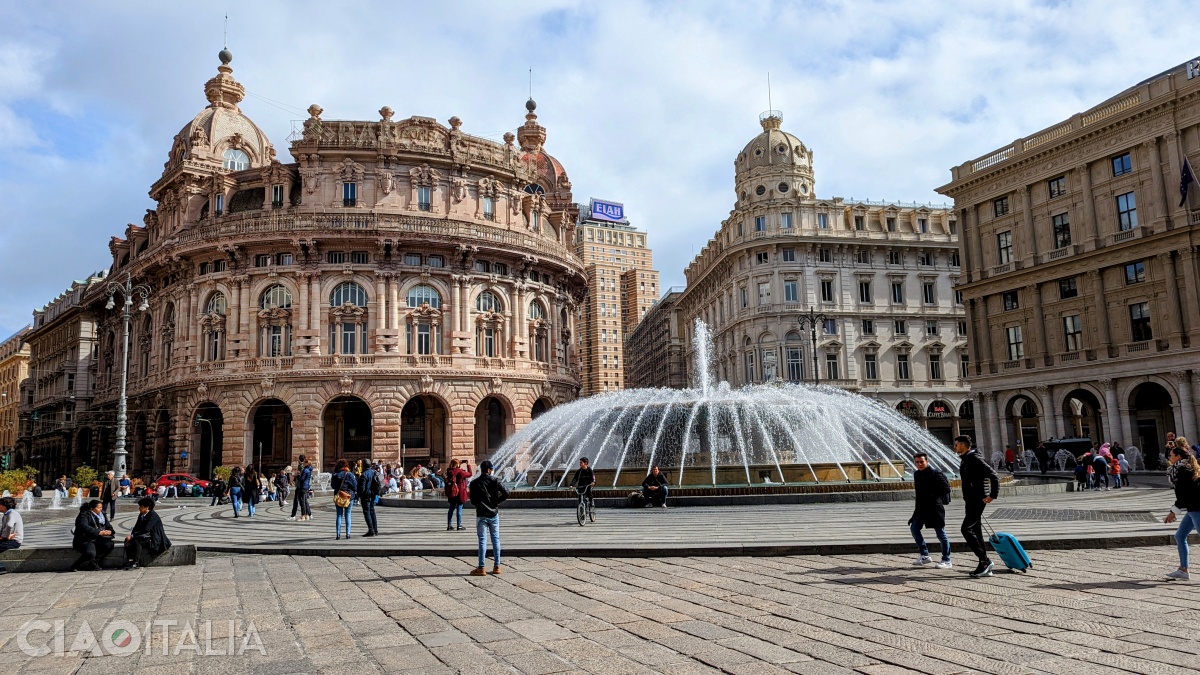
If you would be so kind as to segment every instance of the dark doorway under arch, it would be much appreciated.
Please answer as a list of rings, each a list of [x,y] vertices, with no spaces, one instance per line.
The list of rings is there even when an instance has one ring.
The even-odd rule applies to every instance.
[[[278,471],[290,463],[292,444],[292,414],[288,405],[281,400],[272,398],[261,401],[256,405],[251,414],[251,436],[250,459],[262,472],[270,473]]]
[[[323,416],[324,439],[321,471],[331,471],[337,459],[347,459],[352,462],[359,459],[370,460],[372,449],[372,414],[370,408],[362,398],[347,395],[334,398],[327,406]]]
[[[508,415],[502,402],[498,398],[490,396],[483,399],[477,407],[475,418],[475,455],[476,463],[488,458],[503,444],[507,437],[509,422]]]
[[[543,398],[540,398],[535,401],[531,409],[531,419],[536,419],[543,414],[551,409],[552,404]]]
[[[435,463],[443,464],[448,463],[446,435],[447,410],[440,400],[433,396],[419,395],[409,400],[401,411],[401,448],[400,452],[406,471],[417,463],[428,465]]]
[[[200,478],[209,479],[213,478],[213,469],[217,466],[223,465],[226,460],[237,463],[237,459],[232,457],[225,458],[223,450],[223,415],[219,407],[212,403],[206,403],[201,405],[193,416],[193,451],[188,460],[183,460],[177,470],[186,470]],[[168,466],[168,469],[176,468]]]
[[[1144,382],[1136,387],[1130,394],[1130,413],[1133,422],[1134,441],[1141,450],[1148,469],[1157,468],[1157,449],[1165,446],[1166,433],[1172,431],[1180,434],[1172,409],[1173,400],[1171,394],[1161,385],[1155,382]],[[1195,443],[1194,439],[1188,441]]]

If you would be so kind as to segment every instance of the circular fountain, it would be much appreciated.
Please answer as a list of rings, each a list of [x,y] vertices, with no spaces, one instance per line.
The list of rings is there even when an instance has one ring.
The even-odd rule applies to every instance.
[[[658,465],[674,486],[727,487],[836,482],[902,480],[912,469],[912,455],[925,452],[933,466],[953,474],[959,462],[952,451],[926,431],[881,402],[833,387],[774,383],[731,389],[727,383],[714,383],[710,370],[711,338],[706,324],[695,322],[696,382],[688,390],[632,389],[582,399],[554,409],[537,418],[506,442],[492,459],[498,474],[519,488],[562,487],[583,457],[588,457],[597,475],[597,487],[638,486],[651,466]]]

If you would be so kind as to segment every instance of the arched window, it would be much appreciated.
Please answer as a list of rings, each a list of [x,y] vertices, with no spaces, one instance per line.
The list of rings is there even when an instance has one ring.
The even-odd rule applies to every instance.
[[[228,306],[227,301],[223,293],[217,292],[210,297],[207,307],[207,313],[217,314],[224,316],[227,312]]]
[[[367,333],[366,308],[368,301],[366,291],[356,282],[343,282],[335,288],[330,297],[330,313],[331,327],[330,340],[334,353],[347,355],[367,353]]]
[[[804,378],[803,341],[798,332],[792,331],[786,334],[784,350],[786,377],[789,382],[801,382]]]
[[[442,300],[437,290],[428,285],[421,284],[414,287],[407,292],[407,306],[410,308],[417,308],[425,304],[434,309],[441,309]]]
[[[529,307],[530,333],[533,339],[533,356],[536,361],[546,363],[550,362],[550,335],[550,325],[546,319],[546,310],[540,301],[534,300]]]
[[[239,171],[249,168],[249,159],[245,152],[234,148],[229,148],[224,152],[223,159],[223,167],[228,170]]]
[[[530,302],[529,313],[529,318],[532,320],[545,320],[545,310],[541,303],[537,301]]]
[[[292,356],[292,340],[291,309],[293,302],[292,294],[285,286],[277,284],[266,289],[260,296],[258,317],[259,325],[259,356],[272,358]]]
[[[226,316],[228,305],[225,297],[222,293],[218,292],[212,295],[207,304],[205,316],[201,320],[201,325],[203,344],[203,359],[209,361],[216,361],[224,358]]]
[[[751,340],[748,336],[745,340],[745,352],[744,356],[745,364],[745,374],[746,384],[753,384],[755,380],[755,350]]]
[[[492,291],[484,291],[477,296],[476,309],[479,312],[503,312],[503,306],[497,296]]]

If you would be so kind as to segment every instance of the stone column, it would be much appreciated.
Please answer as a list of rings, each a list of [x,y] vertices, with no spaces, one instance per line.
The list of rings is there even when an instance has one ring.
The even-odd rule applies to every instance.
[[[382,274],[377,274],[375,280],[375,286],[374,301],[367,304],[374,306],[369,308],[369,317],[368,330],[373,323],[375,343],[375,353],[382,353],[386,352],[386,347],[380,339],[380,331],[386,328],[387,302],[386,283]]]
[[[1170,176],[1178,178],[1181,174],[1182,169],[1181,160],[1181,151],[1178,132],[1173,129],[1165,133],[1166,144],[1170,169]],[[1171,218],[1174,224],[1182,227],[1187,226],[1188,222],[1187,204],[1181,205],[1173,200]]]
[[[309,290],[308,274],[302,272],[296,274],[296,279],[299,290],[299,304],[297,309],[298,317],[298,328],[301,332],[309,330],[309,307],[310,295]]]
[[[1043,385],[1035,388],[1038,393],[1043,414],[1043,427],[1041,431],[1043,436],[1052,435],[1056,438],[1062,438],[1061,417],[1057,414],[1052,401],[1051,392],[1051,387]]]
[[[240,315],[240,320],[238,326],[238,331],[244,335],[248,335],[250,318],[253,307],[250,296],[250,278],[244,274],[239,280],[242,308]]]
[[[995,392],[984,392],[983,396],[986,404],[988,419],[987,423],[990,437],[990,451],[993,453],[999,451],[1004,444],[1002,430],[1002,422],[999,414]]]
[[[1115,387],[1115,382],[1110,379],[1101,379],[1096,383],[1104,390],[1105,400],[1105,418],[1106,434],[1105,441],[1112,442],[1119,439],[1121,426],[1119,422],[1120,414]]]
[[[969,281],[978,281],[981,277],[981,272],[985,266],[982,251],[982,238],[978,230],[978,217],[976,211],[976,207],[973,205],[964,210],[963,236],[967,242],[966,248],[970,250],[969,260],[970,268]]]
[[[979,317],[980,349],[979,347],[978,358],[982,373],[989,373],[994,359],[991,335],[991,327],[989,320],[986,296],[976,300]]]
[[[1093,195],[1089,164],[1085,163],[1076,169],[1080,175],[1083,204],[1083,213],[1085,223],[1095,242],[1093,248],[1099,248],[1103,246],[1100,236],[1098,220],[1095,211],[1094,195]]]
[[[1173,375],[1179,383],[1179,408],[1181,412],[1179,421],[1184,431],[1183,435],[1191,440],[1196,438],[1196,411],[1193,392],[1191,370],[1175,371]]]
[[[1172,316],[1169,328],[1169,339],[1172,347],[1182,346],[1182,339],[1188,332],[1189,317],[1180,302],[1179,289],[1177,282],[1177,266],[1171,251],[1159,253],[1157,257],[1165,275],[1169,312]]]
[[[389,272],[386,277],[389,281],[389,294],[390,300],[389,323],[389,328],[396,329],[400,328],[400,320],[401,308],[405,300],[400,293],[401,283],[401,279],[397,274]]]
[[[1144,143],[1149,153],[1152,172],[1152,195],[1151,204],[1154,220],[1162,216],[1169,230],[1172,226],[1170,214],[1170,206],[1165,196],[1164,185],[1164,179],[1161,166],[1162,162],[1157,137]]]
[[[231,334],[236,333],[240,324],[240,316],[242,312],[241,295],[241,287],[242,283],[240,279],[235,278],[231,280],[231,291],[229,301],[228,314],[226,326],[227,346],[228,349],[228,338]]]
[[[1182,285],[1184,294],[1180,301],[1183,306],[1183,312],[1192,312],[1200,309],[1200,278],[1197,267],[1195,248],[1189,245],[1181,250],[1180,254],[1182,259],[1184,280]],[[1200,323],[1188,321],[1189,345],[1200,343]]]
[[[1100,346],[1102,349],[1100,353],[1107,358],[1115,356],[1112,346],[1111,327],[1107,303],[1104,290],[1102,270],[1092,270],[1087,273],[1094,295],[1094,306],[1098,314],[1094,323],[1099,325],[1101,340]]]
[[[1022,190],[1023,202],[1023,215],[1025,230],[1029,248],[1029,253],[1031,257],[1031,265],[1037,265],[1039,261],[1038,257],[1039,253],[1037,237],[1037,233],[1034,228],[1034,224],[1032,208],[1032,193],[1029,185],[1025,185]]]
[[[1034,303],[1034,325],[1042,365],[1049,366],[1053,365],[1048,343],[1044,312],[1042,305],[1041,284],[1035,283],[1026,287],[1027,295]]]

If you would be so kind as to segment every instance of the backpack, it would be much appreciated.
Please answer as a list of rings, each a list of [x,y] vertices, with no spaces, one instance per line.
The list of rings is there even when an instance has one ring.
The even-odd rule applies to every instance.
[[[381,496],[387,493],[387,482],[383,475],[382,471],[376,469],[373,479],[374,496]]]
[[[457,498],[459,495],[459,489],[457,483],[457,475],[456,477],[452,471],[446,477],[446,484],[445,493],[448,498]]]

